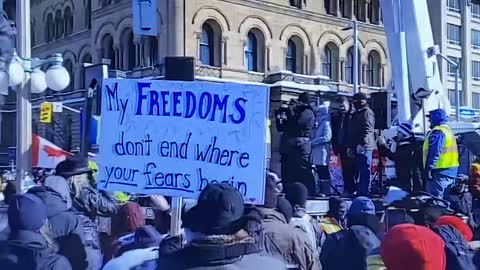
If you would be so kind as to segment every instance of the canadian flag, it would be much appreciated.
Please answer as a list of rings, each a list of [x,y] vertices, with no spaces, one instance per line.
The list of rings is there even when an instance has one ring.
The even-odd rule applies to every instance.
[[[67,157],[72,155],[71,153],[64,150],[57,146],[51,142],[37,135],[33,134],[32,139],[32,167],[49,168],[56,168],[57,164],[65,160]]]

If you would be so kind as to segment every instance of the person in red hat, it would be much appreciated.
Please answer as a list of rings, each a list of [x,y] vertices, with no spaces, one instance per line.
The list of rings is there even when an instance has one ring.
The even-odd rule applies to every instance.
[[[388,270],[446,270],[446,257],[444,249],[445,245],[444,241],[439,236],[429,229],[425,227],[412,224],[401,224],[393,227],[385,236],[381,248],[381,255],[385,265]]]
[[[436,226],[449,225],[453,227],[458,231],[459,231],[464,238],[466,242],[468,242],[472,241],[473,237],[473,233],[469,226],[461,219],[455,216],[446,215],[441,217],[435,222],[434,226]]]

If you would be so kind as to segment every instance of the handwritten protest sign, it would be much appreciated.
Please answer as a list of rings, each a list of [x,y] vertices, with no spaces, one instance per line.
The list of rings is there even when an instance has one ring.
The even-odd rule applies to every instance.
[[[148,194],[160,194],[170,196],[197,197],[207,184],[218,182],[232,184],[243,194],[246,202],[257,204],[263,203],[266,147],[265,138],[269,91],[266,86],[258,85],[226,83],[128,80],[105,79],[102,89],[102,116],[99,161],[99,174],[98,189]]]

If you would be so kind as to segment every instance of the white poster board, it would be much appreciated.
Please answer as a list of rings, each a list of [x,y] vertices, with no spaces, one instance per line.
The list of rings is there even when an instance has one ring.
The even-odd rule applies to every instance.
[[[265,138],[268,112],[269,88],[263,85],[223,83],[105,79],[102,88],[102,114],[99,162],[99,176],[96,187],[104,190],[146,194],[158,194],[196,198],[208,183],[220,182],[234,185],[243,195],[247,203],[262,204],[264,200],[266,143]]]

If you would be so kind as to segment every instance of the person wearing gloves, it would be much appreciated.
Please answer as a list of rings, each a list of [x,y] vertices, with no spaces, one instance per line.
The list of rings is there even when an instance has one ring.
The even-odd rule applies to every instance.
[[[448,124],[448,116],[444,109],[437,109],[430,112],[429,116],[432,130],[429,133],[425,140],[423,147],[423,160],[425,172],[428,178],[427,183],[427,192],[433,196],[442,199],[447,195],[446,192],[453,184],[457,176],[459,164],[459,157],[457,144],[455,136]]]
[[[331,180],[329,169],[331,150],[332,131],[330,121],[330,116],[328,110],[330,104],[323,104],[316,109],[316,127],[312,134],[312,153],[311,158],[317,174],[315,194],[317,196],[330,196]]]

